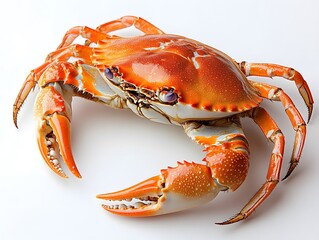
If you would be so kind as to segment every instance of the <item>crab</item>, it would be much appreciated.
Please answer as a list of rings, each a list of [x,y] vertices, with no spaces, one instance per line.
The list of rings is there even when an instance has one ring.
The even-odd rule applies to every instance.
[[[198,144],[202,145],[206,154],[202,164],[194,162],[178,162],[176,166],[161,170],[159,175],[152,177],[124,190],[98,195],[97,198],[106,200],[102,207],[115,214],[127,216],[154,216],[183,210],[202,205],[211,201],[222,191],[235,191],[243,182],[247,175],[249,164],[249,146],[241,126],[240,118],[249,117],[258,125],[265,136],[274,145],[270,158],[269,167],[264,184],[240,211],[233,217],[217,224],[230,224],[247,218],[272,192],[279,182],[284,150],[284,136],[278,126],[265,109],[259,106],[263,99],[281,102],[295,132],[294,146],[288,171],[283,179],[287,178],[293,171],[299,162],[306,136],[306,123],[291,99],[281,88],[247,79],[247,76],[280,77],[294,82],[308,109],[308,123],[313,109],[313,100],[310,89],[300,73],[292,68],[274,64],[237,62],[221,51],[199,42],[182,36],[167,34],[141,17],[125,16],[120,19],[108,22],[94,29],[84,26],[74,27],[67,31],[61,43],[56,50],[49,54],[42,65],[32,70],[26,79],[17,97],[13,107],[13,119],[17,127],[17,114],[29,94],[38,84],[39,88],[34,107],[37,127],[37,142],[43,159],[52,170],[61,177],[68,177],[62,168],[62,158],[68,168],[76,177],[81,178],[81,174],[77,168],[71,151],[71,102],[74,95],[118,109],[129,109],[139,116],[156,122],[181,126],[189,137]],[[121,37],[110,33],[133,26],[144,34],[131,37]],[[82,36],[86,41],[82,44],[75,44],[74,40]]]

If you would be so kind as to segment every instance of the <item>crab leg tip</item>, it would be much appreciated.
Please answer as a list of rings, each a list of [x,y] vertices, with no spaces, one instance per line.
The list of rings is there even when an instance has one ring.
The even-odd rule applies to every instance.
[[[214,224],[219,225],[226,225],[238,222],[246,218],[246,216],[242,214],[240,214],[240,213],[236,215],[228,220],[222,222],[216,223]]]
[[[309,123],[312,115],[313,109],[313,105],[312,105],[308,107],[308,116],[307,123]]]
[[[282,179],[282,181],[283,181],[289,177],[297,165],[295,164],[293,165],[291,165],[286,174]]]
[[[18,121],[14,119],[14,124],[17,129],[19,129],[17,122]]]
[[[18,129],[17,118],[17,112],[16,114],[14,110],[13,115],[13,121],[16,128]]]
[[[283,181],[287,179],[287,178],[291,175],[287,173],[285,176],[286,177],[284,177],[280,180]]]

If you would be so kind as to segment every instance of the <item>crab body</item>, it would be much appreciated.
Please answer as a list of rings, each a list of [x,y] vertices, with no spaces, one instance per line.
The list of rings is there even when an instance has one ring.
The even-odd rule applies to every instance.
[[[188,136],[197,143],[202,145],[207,153],[203,164],[185,162],[161,171],[160,175],[151,178],[129,188],[113,193],[98,195],[98,198],[108,200],[108,204],[103,205],[106,210],[117,214],[131,216],[146,216],[163,214],[190,208],[210,201],[221,191],[234,191],[241,185],[247,174],[249,163],[249,147],[240,123],[240,117],[250,117],[258,124],[265,136],[274,143],[266,180],[260,189],[236,216],[222,224],[232,223],[246,218],[267,198],[279,181],[284,145],[284,136],[274,121],[264,109],[259,106],[263,98],[278,101],[282,103],[296,133],[295,142],[289,169],[286,175],[287,178],[299,162],[306,134],[306,124],[290,98],[281,88],[249,80],[247,76],[283,77],[295,82],[309,110],[309,121],[312,111],[313,101],[309,87],[299,72],[291,68],[271,64],[236,62],[221,51],[194,40],[180,36],[167,34],[140,17],[127,16],[104,24],[95,29],[84,27],[74,27],[67,32],[57,50],[48,55],[44,64],[31,71],[18,95],[14,107],[14,121],[17,126],[17,114],[28,94],[38,84],[40,89],[36,99],[34,111],[37,119],[37,138],[40,151],[48,166],[60,176],[66,177],[59,160],[59,154],[76,177],[81,177],[72,156],[70,131],[72,96],[78,96],[116,108],[128,108],[141,117],[157,122],[180,125]],[[109,32],[133,26],[142,31],[145,35],[126,38],[110,35]],[[79,35],[88,40],[84,45],[72,44]],[[131,199],[135,199],[136,203],[130,203]],[[129,198],[129,202],[122,201]]]
[[[172,35],[145,35],[128,39],[124,38],[98,42],[97,48],[92,49],[91,61],[94,66],[99,68],[101,76],[87,65],[81,65],[83,70],[95,75],[95,79],[99,78],[96,89],[101,89],[100,100],[103,102],[107,92],[114,92],[112,97],[119,101],[118,107],[127,107],[140,116],[164,123],[180,123],[190,120],[209,120],[229,116],[257,106],[261,100],[235,62],[225,54],[213,48],[190,39],[184,37]],[[80,90],[85,91],[81,86],[81,82],[77,80],[71,83]],[[171,99],[165,99],[163,92],[167,93]],[[206,91],[205,95],[200,94]],[[98,96],[98,92],[93,95]]]

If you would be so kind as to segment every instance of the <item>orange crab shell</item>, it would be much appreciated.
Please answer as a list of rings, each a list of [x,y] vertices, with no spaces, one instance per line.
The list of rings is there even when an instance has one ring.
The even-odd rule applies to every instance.
[[[261,102],[261,98],[257,95],[254,89],[240,70],[235,62],[225,54],[213,48],[193,40],[184,37],[173,35],[146,35],[133,38],[102,41],[98,44],[99,50],[96,49],[92,57],[92,62],[101,68],[108,66],[119,66],[119,70],[125,80],[139,87],[157,91],[164,87],[173,87],[179,95],[179,102],[189,105],[195,108],[223,112],[238,112],[250,109],[257,106]]]

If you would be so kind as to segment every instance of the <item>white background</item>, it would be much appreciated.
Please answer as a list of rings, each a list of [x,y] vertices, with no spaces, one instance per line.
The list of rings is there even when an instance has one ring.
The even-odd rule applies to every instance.
[[[136,15],[145,18],[166,32],[188,36],[213,46],[225,52],[238,61],[271,62],[294,67],[300,71],[308,82],[317,103],[319,94],[319,27],[318,0],[260,1],[247,0],[235,1],[165,1],[122,1],[118,0],[88,1],[62,1],[10,0],[2,4],[0,18],[1,29],[0,68],[1,72],[0,117],[0,145],[1,151],[0,184],[0,239],[8,240],[21,239],[203,239],[319,239],[318,219],[319,209],[318,108],[316,104],[313,117],[308,127],[307,139],[300,164],[289,179],[280,183],[271,196],[246,221],[228,226],[216,226],[214,222],[222,221],[238,212],[264,182],[272,146],[263,136],[257,126],[250,119],[244,119],[243,123],[251,148],[251,167],[245,183],[234,193],[222,193],[210,204],[185,212],[158,217],[134,219],[115,216],[106,212],[100,207],[101,201],[95,198],[95,194],[108,192],[123,188],[159,173],[159,169],[175,165],[177,160],[200,161],[204,156],[200,147],[187,138],[181,128],[153,123],[138,117],[129,111],[116,110],[75,98],[72,131],[74,154],[83,179],[79,180],[72,176],[68,179],[58,178],[44,163],[37,148],[32,110],[35,94],[31,94],[19,115],[19,130],[15,128],[12,121],[12,104],[25,78],[31,69],[40,65],[47,54],[56,48],[65,32],[72,26],[85,25],[92,27],[125,15]],[[276,120],[286,136],[287,144],[283,174],[286,170],[293,144],[294,132],[280,103],[273,103],[266,101],[262,104]],[[305,118],[307,111],[293,83],[279,78],[264,80],[270,83],[283,87],[293,99]]]

